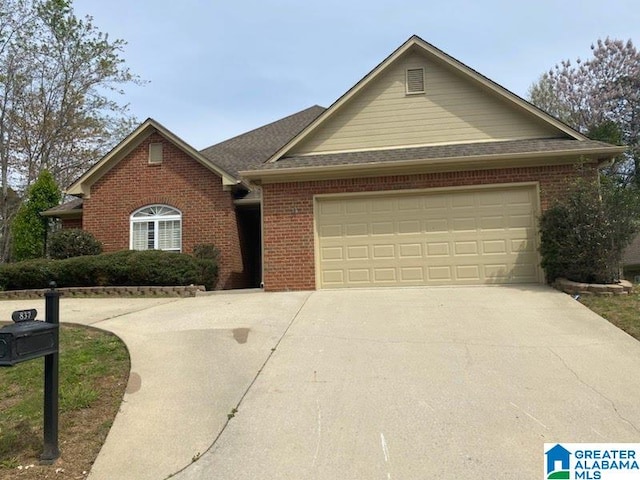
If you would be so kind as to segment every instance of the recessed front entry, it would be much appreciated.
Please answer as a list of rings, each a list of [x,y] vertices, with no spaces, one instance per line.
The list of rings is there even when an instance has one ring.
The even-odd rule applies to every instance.
[[[317,196],[315,208],[317,285],[321,288],[415,285],[459,285],[537,283],[541,281],[537,243],[536,215],[538,202],[537,188],[532,185],[463,190],[380,193],[373,195]]]

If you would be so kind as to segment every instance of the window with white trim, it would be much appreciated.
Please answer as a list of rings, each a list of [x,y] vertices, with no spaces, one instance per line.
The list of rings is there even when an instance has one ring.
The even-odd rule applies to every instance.
[[[132,214],[130,220],[131,224],[130,243],[131,250],[149,250],[151,249],[181,252],[181,212],[174,208],[164,205],[152,205],[140,209]]]

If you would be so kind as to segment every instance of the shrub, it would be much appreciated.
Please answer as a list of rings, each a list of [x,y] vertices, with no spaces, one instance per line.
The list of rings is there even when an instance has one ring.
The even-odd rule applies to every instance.
[[[60,191],[51,173],[44,169],[35,181],[27,190],[25,202],[21,205],[11,225],[11,233],[13,238],[12,247],[12,259],[19,261],[45,257],[47,236],[51,222],[50,219],[41,215],[43,211],[58,205],[61,197]]]
[[[637,230],[640,217],[640,196],[637,190],[619,185],[609,178],[603,177],[597,182],[578,181],[564,199],[557,202],[542,214],[540,221],[542,267],[546,270],[547,281],[551,282],[560,277],[564,277],[574,281],[590,283],[611,283],[619,280],[619,271],[623,250],[631,241]]]
[[[0,265],[0,287],[5,290],[44,288],[53,280],[61,287],[116,286],[165,286],[203,284],[209,289],[211,277],[203,277],[203,262],[207,262],[207,268],[215,268],[217,273],[217,264],[212,260],[202,260],[186,254],[151,250],[153,251],[123,251],[92,256],[83,256],[60,260],[47,260],[41,259],[9,264]]]
[[[38,259],[0,265],[0,287],[4,290],[26,289],[33,288],[44,288],[48,287],[50,281],[57,278],[56,264],[50,260],[44,259]]]
[[[199,244],[194,246],[193,253],[193,257],[200,259],[207,259],[214,260],[218,262],[220,255],[219,249],[212,244]]]
[[[90,255],[97,255],[102,253],[102,244],[89,232],[79,229],[63,229],[52,234],[49,238],[49,254],[52,259],[64,259],[74,257]]]
[[[207,290],[213,290],[217,284],[219,269],[218,269],[220,253],[218,249],[213,244],[200,244],[195,246],[194,245],[193,254],[197,261],[200,269],[200,274],[203,284]]]
[[[199,272],[198,265],[194,258],[189,255],[163,251],[149,250],[128,255],[125,261],[129,271],[129,281],[136,285],[149,285],[153,286],[170,285],[186,285],[195,283],[199,283]]]

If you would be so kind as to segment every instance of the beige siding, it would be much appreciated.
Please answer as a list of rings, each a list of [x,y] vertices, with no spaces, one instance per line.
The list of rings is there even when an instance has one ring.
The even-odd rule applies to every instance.
[[[555,137],[562,136],[560,132],[532,115],[518,110],[492,92],[479,86],[467,77],[427,58],[423,54],[409,53],[394,64],[341,107],[304,141],[295,147],[290,154],[297,154],[419,145],[481,141]],[[426,94],[405,94],[405,76],[406,68],[425,67]]]

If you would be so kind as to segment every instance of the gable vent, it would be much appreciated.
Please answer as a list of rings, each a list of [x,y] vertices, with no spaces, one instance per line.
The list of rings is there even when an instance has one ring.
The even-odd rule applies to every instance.
[[[163,143],[149,143],[149,164],[161,164],[163,160]]]
[[[406,94],[419,94],[425,92],[424,68],[415,68],[411,69],[406,69]]]

